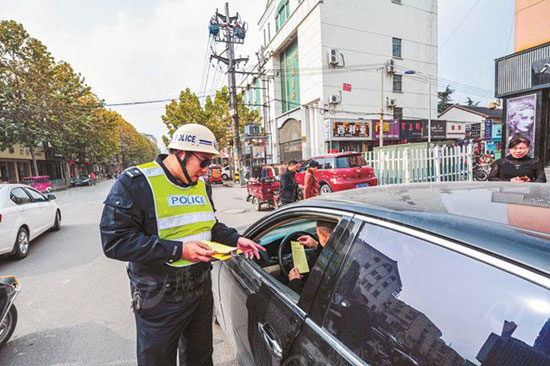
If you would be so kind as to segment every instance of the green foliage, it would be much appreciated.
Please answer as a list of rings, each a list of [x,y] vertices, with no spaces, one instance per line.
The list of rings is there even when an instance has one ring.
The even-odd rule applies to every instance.
[[[445,90],[442,92],[438,92],[438,96],[439,100],[438,105],[438,113],[442,113],[443,112],[451,105],[452,105],[452,99],[451,97],[455,90],[450,87],[450,85],[447,85]]]
[[[15,21],[0,20],[0,151],[18,144],[29,148],[32,152],[45,141],[68,160],[88,161],[107,165],[120,164],[124,167],[152,160],[159,151],[155,145],[140,134],[116,112],[105,109],[102,102],[91,92],[91,88],[85,84],[83,77],[75,72],[67,62],[56,62],[45,46],[38,40],[29,36],[22,25]]]
[[[165,114],[161,117],[169,132],[169,136],[163,136],[164,144],[169,145],[170,137],[176,129],[182,125],[190,123],[196,123],[201,124],[209,128],[214,134],[218,142],[220,148],[224,148],[226,141],[226,137],[232,135],[231,124],[231,119],[229,108],[230,95],[227,87],[223,87],[222,90],[217,91],[213,99],[210,96],[206,98],[204,105],[201,105],[198,97],[188,88],[181,92],[178,101],[172,100],[165,108]],[[259,124],[262,119],[257,110],[251,110],[243,104],[243,99],[241,93],[238,98],[239,131],[243,132],[245,125],[252,124]]]
[[[480,102],[481,101],[474,102],[474,100],[469,97],[467,97],[466,105],[469,106],[478,106]]]

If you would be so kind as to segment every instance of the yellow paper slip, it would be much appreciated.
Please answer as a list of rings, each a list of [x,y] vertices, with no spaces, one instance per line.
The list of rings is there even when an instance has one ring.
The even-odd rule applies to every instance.
[[[218,252],[212,256],[215,258],[221,260],[225,260],[231,257],[231,253],[234,252],[237,254],[239,254],[243,252],[235,247],[228,246],[217,242],[210,241],[204,240],[202,242],[208,245],[214,250]]]
[[[296,241],[291,241],[291,246],[293,259],[294,267],[296,267],[300,273],[306,273],[310,272],[304,247],[300,243]]]

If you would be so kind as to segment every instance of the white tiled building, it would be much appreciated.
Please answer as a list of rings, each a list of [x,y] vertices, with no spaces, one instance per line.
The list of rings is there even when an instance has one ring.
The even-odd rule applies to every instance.
[[[262,68],[265,76],[260,78],[249,77],[245,84],[249,86],[246,99],[253,104],[267,104],[265,111],[266,131],[270,138],[270,147],[273,163],[292,159],[303,159],[326,152],[329,148],[341,150],[364,150],[374,145],[372,130],[369,137],[351,137],[346,141],[331,142],[328,132],[334,121],[364,120],[378,119],[382,103],[385,120],[428,117],[428,75],[435,80],[437,75],[437,0],[268,0],[263,14],[258,22],[263,42],[261,49],[266,61]],[[437,84],[432,80],[432,118],[437,118]],[[376,70],[393,61],[393,70],[389,66],[383,71]],[[404,75],[405,70],[415,70],[417,75]],[[384,91],[381,104],[381,75],[382,71]],[[351,91],[344,90],[344,84],[351,84]],[[332,62],[330,58],[331,50],[336,50]],[[328,103],[331,97],[337,103]]]

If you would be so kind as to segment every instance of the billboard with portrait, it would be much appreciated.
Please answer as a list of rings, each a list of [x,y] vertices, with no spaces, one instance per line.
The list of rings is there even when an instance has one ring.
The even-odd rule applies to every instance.
[[[506,129],[507,145],[513,136],[518,135],[528,138],[532,144],[528,154],[533,157],[535,138],[535,127],[536,105],[536,93],[515,98],[507,99]],[[508,155],[508,147],[506,152]]]

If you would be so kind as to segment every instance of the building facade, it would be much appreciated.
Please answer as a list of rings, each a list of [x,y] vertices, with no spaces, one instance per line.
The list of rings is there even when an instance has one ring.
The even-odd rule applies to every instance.
[[[540,159],[546,166],[550,165],[550,26],[548,20],[550,13],[550,0],[545,0],[534,3],[527,0],[516,0],[515,25],[515,52],[495,60],[495,97],[503,99],[503,142],[507,142],[515,135],[520,135],[530,139],[531,145],[530,155]],[[502,154],[507,152],[507,144],[502,143]]]
[[[436,118],[437,88],[433,87],[429,94],[429,84],[437,75],[437,1],[433,0],[367,0],[269,0],[258,23],[263,41],[259,52],[260,62],[256,71],[259,76],[250,76],[244,84],[248,102],[256,107],[262,106],[268,150],[267,154],[273,162],[304,159],[330,151],[363,151],[376,145],[373,138],[375,131],[369,137],[361,136],[331,141],[330,137],[336,123],[380,120],[381,111],[385,120],[384,129],[391,136],[392,125],[402,118],[427,118],[430,97],[432,108],[432,118]],[[404,74],[408,70],[415,70],[415,75]],[[378,128],[375,122],[373,128]]]

